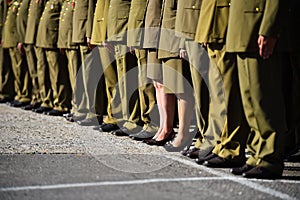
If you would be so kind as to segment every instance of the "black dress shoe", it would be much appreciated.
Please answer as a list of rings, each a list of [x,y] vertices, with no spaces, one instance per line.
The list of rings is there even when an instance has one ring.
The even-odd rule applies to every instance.
[[[132,134],[127,128],[123,127],[121,127],[121,128],[112,132],[113,135],[118,136],[128,136]]]
[[[191,146],[190,146],[186,148],[179,152],[182,154],[180,155],[187,156],[187,154],[189,151],[193,151],[191,150],[195,148]]]
[[[11,100],[13,101],[8,101],[5,103],[9,106],[13,106],[11,105],[16,104],[20,102],[17,100]]]
[[[216,168],[230,168],[244,166],[242,165],[246,162],[240,160],[236,161],[235,159],[229,160],[231,159],[225,159],[221,157],[217,156],[208,160],[204,161],[203,165],[207,167]]]
[[[179,146],[178,147],[172,146],[174,145],[170,142],[166,143],[166,145],[164,147],[166,151],[173,152],[179,152],[183,150],[185,148],[191,145],[192,141],[194,137],[194,134],[191,134],[187,140],[188,141],[186,141]]]
[[[277,179],[282,177],[282,175],[281,174],[277,174],[265,168],[260,166],[257,166],[243,173],[242,176],[246,178],[250,178],[263,179]]]
[[[165,150],[169,152],[179,152],[183,150],[187,145],[190,145],[190,141],[188,141],[184,143],[177,147],[173,146],[174,145],[170,142],[166,143],[164,146]]]
[[[211,159],[215,157],[217,157],[217,155],[212,153],[210,154],[209,154],[205,156],[196,158],[195,161],[197,164],[202,164],[207,160]]]
[[[23,110],[31,110],[36,109],[41,106],[39,105],[41,104],[37,103],[35,104],[30,104],[22,107]]]
[[[162,140],[159,140],[159,141],[155,139],[145,140],[143,142],[149,145],[163,146],[168,142],[174,139],[175,136],[175,132],[173,130],[169,133],[168,133],[166,138]]]
[[[81,120],[80,120],[76,122],[78,124],[82,126],[94,126],[99,125],[99,123],[97,119],[98,118],[89,118]]]
[[[70,117],[65,117],[67,121],[72,122],[78,122],[76,121],[84,120],[86,116],[85,115],[75,116],[74,115]]]
[[[47,112],[51,110],[52,110],[52,108],[44,107],[40,106],[42,107],[36,108],[38,109],[33,109],[34,112],[38,113],[42,113]]]
[[[24,106],[29,105],[29,102],[25,102],[15,101],[13,103],[12,102],[10,106],[18,108],[20,108]]]
[[[186,156],[192,159],[194,159],[198,158],[199,152],[202,151],[198,148],[192,148],[194,149],[190,149],[187,153]]]
[[[50,116],[63,116],[63,114],[67,113],[63,111],[59,111],[57,110],[53,109],[48,112],[44,112],[44,114],[46,114]]]
[[[246,172],[253,168],[254,167],[246,164],[245,163],[242,167],[238,167],[230,169],[230,172],[233,174],[237,175],[241,175]]]
[[[131,138],[135,140],[140,140],[149,139],[153,137],[156,133],[152,132],[149,132],[145,130],[141,130],[141,131],[135,134],[130,135],[130,139]]]
[[[9,98],[4,98],[0,99],[0,104],[9,102],[13,101]]]
[[[114,131],[119,129],[119,127],[115,124],[106,124],[104,123],[100,125],[99,130],[101,132],[109,132]]]

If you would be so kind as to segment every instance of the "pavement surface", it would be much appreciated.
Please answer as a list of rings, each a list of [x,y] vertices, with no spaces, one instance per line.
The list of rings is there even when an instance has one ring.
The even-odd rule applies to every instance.
[[[101,133],[89,127],[82,127],[75,123],[67,122],[63,117],[52,117],[16,108],[12,108],[4,104],[0,104],[0,200],[54,200],[58,199],[69,200],[112,200],[125,199],[131,200],[170,199],[174,200],[181,199],[294,199],[300,199],[300,161],[296,158],[291,162],[285,162],[285,167],[283,178],[278,180],[267,180],[247,179],[230,174],[228,169],[212,169],[197,164],[192,160],[177,153],[166,152],[162,147],[149,146],[141,142],[132,140],[127,137],[116,137],[109,133]]]

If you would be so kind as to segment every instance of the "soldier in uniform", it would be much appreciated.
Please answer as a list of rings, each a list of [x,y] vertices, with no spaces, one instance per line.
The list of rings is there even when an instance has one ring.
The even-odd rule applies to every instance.
[[[11,67],[11,63],[8,49],[4,49],[1,43],[0,45],[0,103],[4,103],[9,102],[14,99],[15,94],[14,91],[14,85],[13,80],[14,82],[13,73]],[[0,43],[2,42],[2,35],[3,27],[4,25],[7,12],[8,3],[7,0],[0,0]]]
[[[66,0],[63,2],[62,9],[60,15],[59,29],[58,34],[58,41],[57,46],[60,50],[60,53],[66,56],[67,58],[69,77],[72,90],[72,94],[76,94],[75,93],[75,84],[77,72],[79,68],[80,58],[79,54],[78,47],[75,43],[72,42],[72,31],[73,17],[74,9],[71,0]],[[76,107],[75,96],[75,95],[72,96],[71,104],[72,108],[71,107],[71,112],[75,112]]]
[[[132,0],[130,10],[128,22],[127,47],[128,45],[132,53],[137,57],[138,67],[138,89],[141,117],[142,126],[143,126],[141,131],[131,136],[132,138],[137,140],[146,139],[152,138],[157,132],[158,128],[153,119],[150,118],[150,114],[154,112],[154,108],[156,100],[155,97],[155,92],[153,84],[150,79],[147,78],[147,50],[142,48],[143,44],[142,38],[144,30],[144,22],[145,18],[146,8],[148,1],[146,0]]]
[[[110,0],[98,0],[96,5],[94,18],[92,35],[91,39],[91,43],[98,46],[103,72],[105,78],[105,82],[107,99],[107,116],[103,119],[103,123],[97,128],[102,132],[110,132],[118,129],[119,128],[117,124],[122,117],[122,109],[119,98],[118,100],[119,95],[116,95],[118,90],[116,86],[118,81],[116,63],[113,55],[105,46],[109,45],[106,43],[107,37],[107,28],[108,24],[107,23],[109,6],[110,4]]]
[[[17,46],[22,55],[24,55],[24,58],[22,59],[26,59],[26,64],[27,62],[28,63],[26,58],[25,55],[24,43],[26,32],[27,22],[28,16],[28,12],[30,1],[31,0],[22,0],[18,9],[17,19],[16,20],[17,24],[18,38],[18,46]],[[31,100],[29,105],[25,105],[24,107],[21,108],[24,108],[30,105],[37,100],[35,99],[35,95],[33,95],[32,88],[32,82],[30,78],[30,71],[28,65],[29,64],[25,65],[27,66],[26,71],[27,69],[26,75],[26,79],[27,79],[23,88],[26,88],[31,94]]]
[[[119,94],[120,96],[122,107],[122,119],[125,121],[120,123],[121,128],[112,132],[112,134],[119,136],[124,136],[139,132],[141,129],[141,124],[142,124],[140,116],[138,93],[136,90],[138,87],[138,83],[137,76],[138,78],[137,70],[132,70],[129,74],[128,72],[133,69],[137,66],[137,61],[136,56],[130,53],[127,44],[127,35],[128,21],[131,3],[131,0],[111,0],[108,13],[108,26],[107,30],[108,38],[108,42],[115,45],[115,57],[117,64],[118,83],[119,89],[117,95]]]
[[[91,38],[92,32],[94,11],[95,7],[96,1],[92,0],[86,1],[76,0],[78,1],[73,1],[74,8],[73,23],[73,32],[72,41],[79,45],[80,52],[81,56],[81,66],[77,76],[75,89],[75,93],[77,104],[77,110],[74,115],[69,118],[69,121],[76,121],[79,125],[88,126],[98,125],[102,123],[103,119],[104,110],[106,99],[105,101],[104,82],[103,77],[101,80],[101,70],[98,50],[93,48],[95,47],[91,43]],[[79,96],[82,92],[84,96]]]
[[[175,25],[176,35],[185,39],[185,41],[182,45],[182,53],[186,53],[188,55],[182,55],[189,61],[190,65],[191,75],[193,84],[193,88],[195,99],[195,111],[197,123],[197,131],[195,135],[197,138],[196,142],[193,148],[191,147],[184,150],[181,153],[191,158],[197,158],[200,152],[200,151],[200,147],[205,137],[204,134],[208,126],[208,119],[209,97],[208,89],[206,85],[208,81],[208,77],[203,78],[201,74],[206,75],[205,71],[207,71],[209,64],[209,59],[205,50],[202,46],[194,41],[195,37],[198,20],[201,10],[202,1],[197,0],[193,0],[189,1],[179,0],[178,3],[176,19]],[[207,153],[210,151],[208,146],[207,149]],[[201,151],[205,150],[202,147]],[[206,154],[203,152],[201,152],[202,154]]]
[[[47,0],[31,0],[30,3],[28,11],[28,16],[26,28],[26,32],[23,45],[24,47],[26,56],[31,79],[32,83],[32,98],[30,104],[24,107],[25,110],[30,110],[37,109],[41,104],[41,99],[38,79],[37,68],[36,45],[35,47],[38,26],[40,18],[42,14],[46,1]],[[39,58],[41,60],[46,58]]]
[[[202,44],[206,45],[207,50],[211,63],[209,67],[209,80],[208,84],[210,89],[212,102],[211,109],[209,115],[209,126],[205,134],[205,141],[200,147],[204,146],[210,136],[215,134],[220,137],[215,137],[213,141],[210,142],[213,149],[212,154],[207,157],[207,155],[200,156],[196,163],[200,164],[204,162],[204,165],[211,167],[229,167],[242,166],[245,161],[245,154],[246,142],[249,131],[247,123],[244,114],[240,93],[236,62],[236,58],[234,54],[225,51],[226,45],[226,34],[230,5],[230,0],[226,1],[211,1],[203,0],[197,30],[196,41]],[[219,113],[225,111],[225,116],[220,120],[216,117]],[[210,129],[212,125],[218,125],[219,127]],[[224,102],[219,104],[213,102]],[[217,101],[213,100],[217,97]],[[214,68],[216,71],[212,72]]]
[[[69,81],[67,71],[67,67],[62,62],[57,45],[59,22],[59,17],[61,9],[62,2],[58,0],[49,0],[46,4],[45,8],[41,17],[38,29],[37,37],[36,46],[41,48],[37,56],[38,59],[38,65],[37,67],[39,79],[39,84],[41,92],[42,103],[40,107],[34,111],[38,113],[42,113],[54,116],[61,116],[69,111],[70,104],[69,85]],[[44,60],[39,60],[46,57],[46,64],[40,61]]]
[[[143,45],[144,48],[147,49],[147,77],[151,79],[155,88],[156,94],[156,99],[159,113],[160,123],[159,121],[160,126],[158,130],[154,136],[149,140],[145,140],[143,141],[149,145],[156,145],[161,146],[165,145],[168,141],[172,139],[174,135],[169,133],[173,133],[174,118],[174,114],[170,114],[174,109],[174,96],[165,93],[163,83],[162,60],[158,59],[157,50],[158,52],[159,35],[160,31],[162,7],[163,1],[161,0],[149,0],[147,6],[146,14],[145,19],[145,29]]]
[[[15,0],[10,3],[4,27],[3,34],[3,48],[9,49],[10,58],[11,58],[12,67],[14,74],[14,84],[16,95],[14,99],[15,100],[11,102],[11,106],[18,107],[26,106],[30,103],[31,99],[31,92],[28,87],[29,81],[29,74],[26,59],[23,51],[17,47],[18,45],[18,37],[19,39],[17,28],[17,16],[18,10],[20,6],[21,1]]]
[[[231,173],[242,175],[247,178],[256,178],[275,179],[281,177],[283,170],[284,142],[284,134],[287,130],[285,115],[284,99],[282,89],[282,69],[280,64],[282,56],[277,50],[275,46],[280,29],[279,24],[280,0],[265,0],[261,1],[249,0],[231,0],[228,28],[226,42],[226,51],[235,53],[237,60],[238,73],[241,93],[243,106],[247,121],[251,129],[247,144],[247,148],[250,154],[245,165],[239,168],[232,168]]]
[[[191,81],[190,70],[188,66],[188,62],[184,59],[182,54],[180,54],[180,48],[182,48],[182,38],[176,37],[175,32],[175,24],[178,2],[177,0],[165,0],[163,6],[163,11],[160,38],[159,43],[158,58],[162,59],[163,69],[163,76],[164,92],[168,95],[173,96],[173,102],[169,102],[172,107],[168,108],[175,110],[175,102],[177,98],[178,111],[179,125],[178,129],[178,133],[172,142],[166,144],[164,147],[167,151],[179,151],[183,150],[186,146],[191,144],[192,139],[189,130],[190,124],[192,117],[194,108],[194,104],[193,89],[191,85]],[[166,115],[170,115],[170,118],[174,118],[174,111],[168,111]],[[173,134],[172,132],[169,134]]]

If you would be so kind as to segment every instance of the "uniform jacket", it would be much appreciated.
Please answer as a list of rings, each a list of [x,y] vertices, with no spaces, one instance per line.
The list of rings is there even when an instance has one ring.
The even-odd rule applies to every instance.
[[[91,0],[74,0],[72,5],[73,5],[74,12],[73,15],[73,30],[72,41],[79,44],[86,43],[86,31],[88,15],[89,3],[90,5]]]
[[[175,26],[176,36],[194,40],[199,16],[202,3],[202,0],[178,0],[177,12]]]
[[[86,33],[86,37],[89,38],[91,38],[92,34],[93,24],[94,14],[97,0],[89,0],[88,14],[87,19]]]
[[[18,42],[23,43],[24,43],[25,39],[27,23],[28,14],[28,10],[30,2],[30,0],[22,0],[22,2],[20,4],[18,11],[16,22],[18,34]]]
[[[35,1],[37,0],[31,0],[30,3],[28,12],[28,16],[26,30],[25,38],[24,42],[27,44],[35,44],[36,40],[37,33],[38,27],[40,20],[40,18],[43,12],[46,2],[46,0],[41,0]]]
[[[61,1],[57,0],[48,0],[46,4],[45,8],[41,17],[38,29],[37,37],[36,46],[43,48],[55,48],[57,47],[58,35],[59,21],[59,17],[61,9],[62,4]]]
[[[72,49],[76,49],[76,44],[72,42],[72,32],[73,16],[73,12],[74,12],[71,0],[65,0],[62,6],[62,9],[60,14],[59,31],[58,42],[57,44],[58,48],[65,48]]]
[[[108,14],[108,28],[107,26],[108,41],[119,42],[126,44],[126,34],[128,26],[129,11],[130,11],[131,0],[111,0],[109,9]]]
[[[92,38],[92,44],[99,45],[101,45],[107,38],[107,23],[108,13],[110,2],[110,0],[98,0],[96,6],[94,17],[93,28],[92,35],[91,40]]]
[[[0,0],[0,40],[2,37],[3,26],[5,21],[7,9],[7,5],[6,0]]]
[[[253,0],[231,0],[231,7],[228,26],[227,39],[227,43],[226,47],[228,52],[258,52],[258,47],[257,40],[259,35],[270,36],[276,36],[279,30],[277,22],[278,22],[277,18],[279,7],[280,0],[259,0],[261,1]]]
[[[128,22],[128,27],[127,42],[127,46],[130,46],[141,47],[143,43],[142,38],[143,40],[144,24],[145,17],[147,2],[147,0],[132,0],[130,10]]]
[[[164,1],[163,10],[162,22],[161,26],[159,43],[158,58],[167,58],[178,57],[179,55],[180,46],[181,42],[181,38],[175,36],[175,24],[177,9],[177,0],[166,0]]]
[[[20,5],[20,1],[16,0],[12,0],[9,5],[5,22],[3,29],[3,33],[2,37],[3,41],[3,46],[1,47],[6,48],[17,47],[18,41],[18,36],[16,24],[16,21],[18,9]]]
[[[147,6],[146,10],[145,23],[145,28],[143,44],[143,48],[153,48],[157,49],[158,47],[159,35],[160,31],[162,7],[163,0],[149,0]]]
[[[198,23],[195,37],[195,41],[199,42],[200,43],[225,43],[228,24],[229,11],[230,5],[230,0],[203,0],[200,14]],[[218,18],[218,20],[215,19]]]

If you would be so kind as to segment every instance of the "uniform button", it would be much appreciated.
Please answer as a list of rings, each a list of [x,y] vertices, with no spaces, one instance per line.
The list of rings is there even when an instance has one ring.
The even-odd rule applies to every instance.
[[[256,12],[259,12],[260,10],[257,6],[255,9]]]
[[[195,9],[195,5],[193,5],[192,8]]]
[[[229,7],[231,4],[232,3],[229,3]]]

